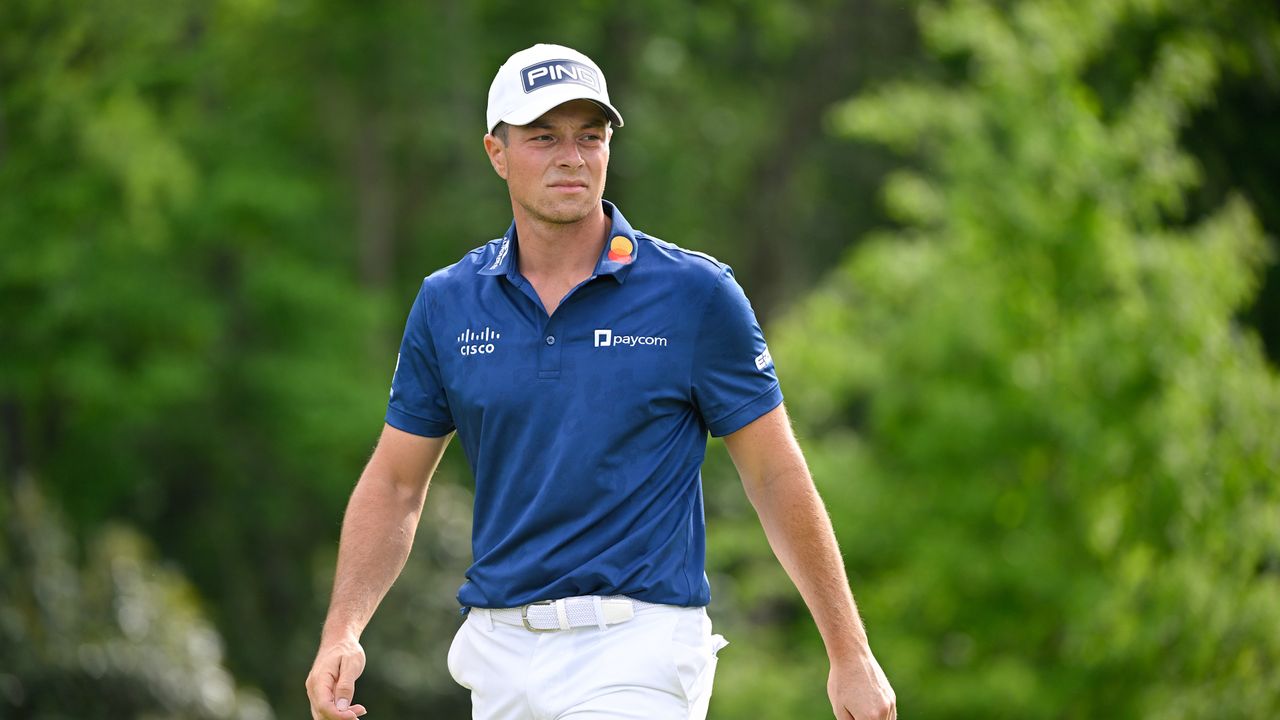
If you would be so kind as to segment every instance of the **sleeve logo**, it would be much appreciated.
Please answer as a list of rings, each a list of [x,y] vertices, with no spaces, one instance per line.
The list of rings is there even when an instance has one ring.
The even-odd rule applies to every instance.
[[[764,370],[773,363],[770,353],[766,345],[766,347],[763,352],[755,358],[755,364],[758,370],[762,371]]]
[[[395,381],[398,371],[400,364],[401,354],[397,352],[397,357],[394,372],[393,370],[392,386],[389,392],[389,397],[394,400],[395,394]]]

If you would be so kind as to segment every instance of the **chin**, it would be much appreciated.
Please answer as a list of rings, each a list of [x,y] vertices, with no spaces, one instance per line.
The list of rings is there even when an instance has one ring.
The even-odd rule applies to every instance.
[[[578,222],[590,216],[593,210],[599,206],[599,200],[590,202],[571,205],[555,205],[538,208],[534,214],[544,221],[557,224],[570,224]]]

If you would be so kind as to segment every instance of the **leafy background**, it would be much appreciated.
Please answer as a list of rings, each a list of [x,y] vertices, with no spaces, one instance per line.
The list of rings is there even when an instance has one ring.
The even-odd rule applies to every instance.
[[[1280,714],[1280,279],[1275,263],[1280,201],[1280,11],[1263,0],[1075,0],[599,2],[343,3],[328,0],[8,1],[0,6],[0,718],[266,718],[306,716],[303,683],[326,605],[342,506],[377,435],[402,321],[420,278],[505,229],[510,205],[481,155],[483,100],[493,72],[511,51],[542,40],[574,45],[598,60],[629,123],[616,134],[608,195],[644,230],[732,263],[764,321],[802,443],[830,508],[874,646],[910,718],[1269,718]],[[718,442],[705,468],[714,618],[733,644],[722,653],[712,718],[827,718],[825,654],[801,602],[775,562]],[[358,693],[378,717],[468,717],[466,697],[446,676],[444,653],[458,619],[453,595],[469,557],[470,482],[461,456],[451,450],[434,483],[411,562],[364,637],[371,661]]]

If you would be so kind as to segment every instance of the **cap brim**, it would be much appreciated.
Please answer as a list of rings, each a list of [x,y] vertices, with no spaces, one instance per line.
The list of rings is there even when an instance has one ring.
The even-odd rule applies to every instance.
[[[613,106],[590,93],[587,89],[577,85],[568,84],[553,88],[546,88],[539,92],[538,102],[530,102],[499,117],[490,129],[491,132],[499,121],[518,126],[527,125],[552,109],[567,102],[580,99],[590,100],[602,108],[613,125],[617,127],[623,126],[623,118]]]

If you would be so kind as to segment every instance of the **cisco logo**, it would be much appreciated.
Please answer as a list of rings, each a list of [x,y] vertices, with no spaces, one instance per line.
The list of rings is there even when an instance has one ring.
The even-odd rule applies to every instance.
[[[668,339],[664,337],[652,336],[615,335],[611,329],[595,329],[594,334],[594,347],[598,348],[605,347],[631,347],[644,346],[667,347]]]
[[[482,331],[467,329],[457,337],[460,354],[464,356],[469,356],[491,354],[496,350],[495,342],[501,338],[500,333],[486,326]]]

